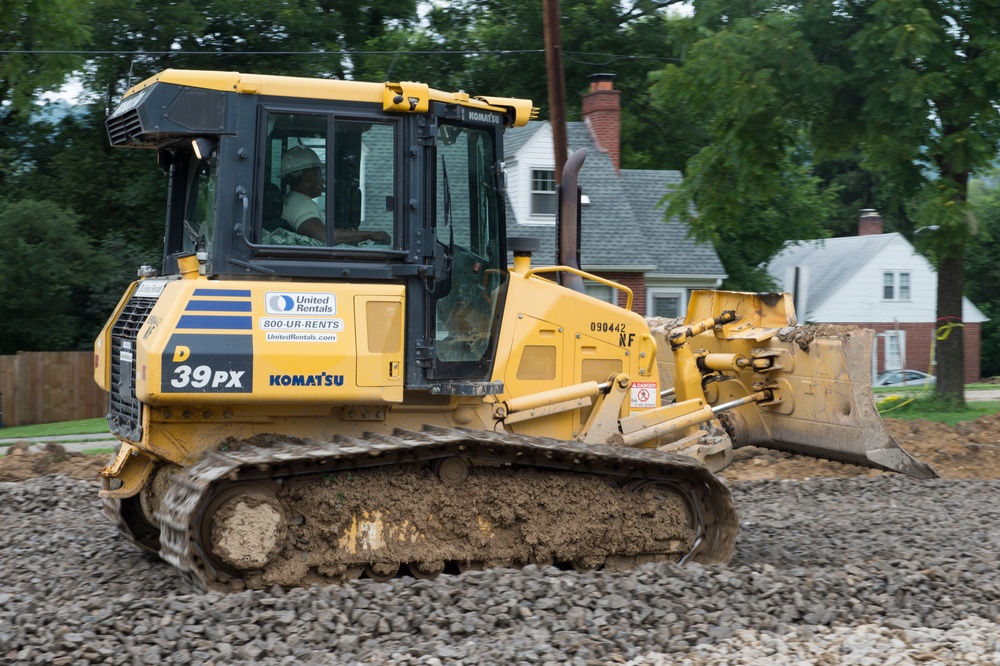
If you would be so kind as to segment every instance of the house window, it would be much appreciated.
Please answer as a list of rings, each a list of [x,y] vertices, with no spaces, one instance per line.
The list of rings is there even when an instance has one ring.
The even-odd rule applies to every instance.
[[[683,291],[651,291],[647,305],[647,315],[652,316],[672,318],[680,317],[684,315],[683,299]]]
[[[910,300],[910,273],[899,273],[899,300]]]
[[[531,189],[531,215],[555,215],[557,208],[557,202],[555,178],[554,170],[532,170]]]
[[[654,316],[669,317],[676,317],[680,315],[680,296],[654,296]]]
[[[883,300],[910,300],[911,296],[910,281],[910,272],[898,272],[887,271],[883,273]]]
[[[597,299],[608,303],[617,304],[615,291],[611,286],[589,281],[584,282],[584,289],[586,294]]]

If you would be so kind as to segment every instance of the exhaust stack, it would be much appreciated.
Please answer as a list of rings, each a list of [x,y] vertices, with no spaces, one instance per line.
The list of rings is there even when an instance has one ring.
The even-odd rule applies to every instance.
[[[573,152],[567,160],[563,170],[562,181],[558,188],[557,233],[556,244],[558,264],[580,270],[580,248],[581,230],[579,174],[587,155],[586,148]],[[560,284],[576,291],[584,292],[583,281],[580,276],[569,273],[560,273]]]

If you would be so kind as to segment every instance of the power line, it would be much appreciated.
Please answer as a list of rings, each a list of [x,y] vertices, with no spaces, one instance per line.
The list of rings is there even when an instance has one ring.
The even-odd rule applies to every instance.
[[[175,55],[192,56],[353,56],[361,55],[478,56],[501,56],[545,53],[543,49],[485,49],[463,50],[372,51],[191,51],[182,49],[159,51],[91,50],[41,50],[19,49],[0,49],[0,55],[18,54],[23,55],[129,56],[171,56]],[[681,61],[675,58],[642,55],[563,51],[564,55],[573,62],[585,65],[603,65],[622,60]],[[581,58],[590,57],[602,58],[602,62],[590,62]]]
[[[623,60],[649,60],[661,62],[684,62],[679,58],[672,58],[655,56],[635,55],[586,54],[582,55],[606,56],[605,60],[601,62],[591,62],[576,58],[571,57],[572,52],[564,52],[568,60],[578,64],[592,66],[602,66]]]
[[[0,50],[0,54],[63,55],[129,55],[133,56],[148,55],[188,55],[221,56],[244,55],[316,55],[320,56],[335,55],[339,56],[350,55],[394,55],[397,51],[191,51],[180,49],[161,51],[87,50],[11,50]],[[470,55],[482,53],[492,55],[503,55],[527,53],[544,53],[543,49],[508,50],[427,51],[398,51],[400,53],[414,55]]]

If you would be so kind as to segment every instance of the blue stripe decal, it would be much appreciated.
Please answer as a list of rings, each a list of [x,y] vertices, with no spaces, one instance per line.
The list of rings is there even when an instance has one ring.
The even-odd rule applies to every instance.
[[[227,330],[252,330],[252,317],[245,316],[182,315],[177,326],[178,329],[204,329]]]
[[[245,297],[249,298],[251,295],[251,290],[238,290],[203,288],[198,288],[194,290],[194,296],[219,297]]]
[[[201,301],[189,301],[185,311],[193,311],[210,312],[214,311],[221,312],[251,312],[251,303],[247,301],[212,301],[205,300]]]

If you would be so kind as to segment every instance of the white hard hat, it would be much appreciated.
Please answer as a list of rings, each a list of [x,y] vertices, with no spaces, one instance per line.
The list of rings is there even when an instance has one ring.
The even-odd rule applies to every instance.
[[[305,169],[321,166],[323,166],[317,154],[311,149],[305,146],[297,145],[290,148],[283,156],[281,162],[281,169],[280,176],[284,176],[298,172]]]

